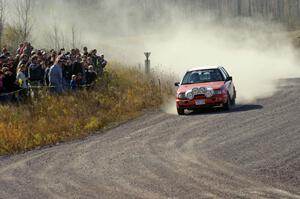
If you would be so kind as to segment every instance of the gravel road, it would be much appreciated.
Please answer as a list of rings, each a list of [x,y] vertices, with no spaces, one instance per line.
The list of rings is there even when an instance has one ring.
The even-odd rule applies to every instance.
[[[101,198],[105,199],[150,198],[176,198],[180,199],[191,198],[279,198],[300,198],[300,78],[281,83],[280,90],[277,94],[270,98],[259,100],[254,104],[239,105],[233,112],[205,111],[184,116],[171,115],[158,111],[153,111],[135,120],[108,131],[103,134],[96,135],[83,140],[13,156],[0,158],[0,198],[20,198],[24,199],[43,198]]]

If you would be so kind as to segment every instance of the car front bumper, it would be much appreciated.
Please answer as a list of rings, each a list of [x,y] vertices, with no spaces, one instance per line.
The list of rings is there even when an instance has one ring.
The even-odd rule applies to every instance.
[[[209,107],[220,106],[228,102],[228,96],[226,95],[220,94],[222,95],[214,95],[213,97],[209,98],[208,98],[204,96],[195,97],[195,98],[191,100],[187,99],[176,99],[176,102],[177,108],[191,109],[195,109],[205,107]]]

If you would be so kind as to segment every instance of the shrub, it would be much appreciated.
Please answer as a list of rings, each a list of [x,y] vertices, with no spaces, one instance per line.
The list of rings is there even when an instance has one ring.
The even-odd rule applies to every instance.
[[[113,64],[113,69],[106,73],[97,83],[94,88],[86,90],[80,90],[75,93],[70,93],[63,96],[53,96],[46,93],[48,92],[42,92],[35,98],[21,105],[11,104],[0,106],[0,154],[9,154],[17,152],[29,150],[39,146],[50,145],[65,141],[81,138],[91,134],[110,125],[127,121],[140,115],[143,109],[159,107],[162,104],[164,96],[172,92],[171,88],[162,93],[157,79],[150,75],[147,76],[133,68],[123,67],[118,64]]]

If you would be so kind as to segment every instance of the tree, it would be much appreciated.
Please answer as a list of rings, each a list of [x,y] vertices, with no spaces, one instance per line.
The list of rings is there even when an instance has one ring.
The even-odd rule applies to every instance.
[[[18,46],[19,44],[19,40],[18,42],[20,30],[17,29],[17,27],[9,24],[7,24],[4,29],[3,32],[3,36],[2,41],[4,45],[8,47],[10,51],[14,51]]]
[[[17,22],[17,28],[20,32],[19,33],[20,41],[25,42],[23,41],[27,41],[30,37],[32,30],[32,19],[31,12],[33,11],[33,7],[32,0],[17,0],[15,3]]]
[[[74,24],[70,27],[70,31],[71,35],[67,34],[63,31],[63,28],[59,26],[55,21],[52,26],[49,28],[45,34],[46,37],[45,38],[47,42],[49,48],[52,48],[58,50],[62,48],[78,48],[81,44],[80,36],[79,32],[80,33]]]
[[[81,35],[77,28],[75,24],[73,24],[71,28],[71,39],[70,43],[72,48],[75,49],[75,48],[79,48],[81,44]]]
[[[56,50],[60,49],[61,45],[60,32],[59,28],[56,22],[52,25],[54,26],[50,29],[52,29],[49,33],[47,37],[48,37],[50,45],[51,44],[52,44],[51,48],[58,49]]]
[[[6,5],[4,1],[5,0],[0,0],[0,48],[2,48],[2,39],[4,30],[5,16],[6,7],[5,7]]]
[[[76,48],[77,44],[76,39],[77,41],[76,29],[75,25],[72,25],[71,31],[72,35],[71,40],[71,45],[73,49]]]

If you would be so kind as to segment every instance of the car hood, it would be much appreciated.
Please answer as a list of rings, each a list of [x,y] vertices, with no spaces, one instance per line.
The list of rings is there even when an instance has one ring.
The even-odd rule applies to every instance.
[[[206,87],[207,88],[213,88],[215,90],[220,89],[223,85],[224,87],[225,82],[223,81],[219,81],[221,82],[217,82],[201,83],[191,84],[185,85],[181,85],[178,90],[177,93],[184,93],[188,91],[193,89],[194,88]]]

